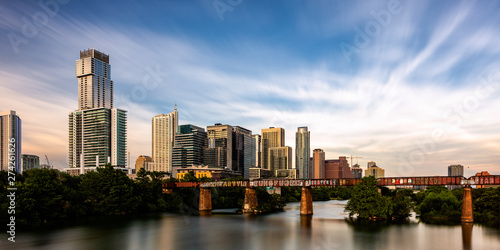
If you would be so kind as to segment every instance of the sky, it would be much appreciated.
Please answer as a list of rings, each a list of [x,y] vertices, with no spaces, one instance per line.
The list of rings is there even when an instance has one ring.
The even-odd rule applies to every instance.
[[[246,0],[90,1],[67,0],[17,1],[0,0],[0,111],[15,110],[23,121],[22,153],[39,155],[43,164],[45,154],[56,168],[62,169],[68,165],[68,114],[77,108],[77,81],[74,68],[80,50],[94,48],[110,55],[111,78],[114,82],[114,107],[128,110],[128,148],[132,165],[138,155],[151,155],[151,118],[158,114],[171,113],[177,103],[180,123],[204,126],[218,123],[242,126],[259,135],[264,127],[283,127],[286,131],[286,145],[295,148],[295,133],[298,126],[307,126],[311,132],[311,149],[322,148],[328,160],[350,155],[364,157],[352,160],[365,168],[368,161],[374,161],[385,170],[386,176],[424,176],[447,175],[447,166],[458,163],[464,166],[465,177],[482,171],[500,175],[500,45],[500,1],[400,1],[280,0],[268,1]]]

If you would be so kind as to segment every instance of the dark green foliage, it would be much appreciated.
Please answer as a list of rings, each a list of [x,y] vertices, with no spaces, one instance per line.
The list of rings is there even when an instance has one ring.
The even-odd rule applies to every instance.
[[[313,201],[326,201],[330,200],[330,196],[329,194],[330,188],[324,187],[320,187],[316,188],[312,188],[312,195]]]
[[[301,187],[281,187],[281,196],[285,201],[290,202],[296,202],[300,201],[301,197]]]
[[[274,212],[283,211],[283,209],[286,205],[286,202],[280,195],[276,194],[269,194],[266,189],[267,188],[262,188],[258,187],[260,188],[256,188],[257,194],[258,203],[257,210],[263,213],[269,213]]]
[[[431,189],[425,191],[426,194],[424,199],[421,204],[416,207],[416,212],[422,217],[427,217],[431,218],[436,217],[450,218],[459,219],[461,216],[461,204],[459,200],[453,195],[453,193],[445,188],[437,188]]]
[[[91,171],[82,176],[82,180],[80,184],[80,192],[82,192],[85,197],[85,202],[88,207],[90,215],[100,215],[123,214],[127,214],[135,212],[138,208],[140,202],[140,198],[134,194],[134,189],[133,180],[127,177],[123,171],[117,169],[113,169],[109,164],[103,168],[99,168],[95,171]]]
[[[481,221],[485,222],[489,221],[498,220],[500,219],[500,188],[486,188],[482,189],[478,189],[477,192],[473,192],[473,197],[477,199],[473,199],[474,211],[474,219],[477,221]]]
[[[387,196],[383,196],[379,193],[377,185],[377,180],[372,176],[362,178],[362,181],[355,186],[350,199],[344,210],[349,212],[349,216],[357,215],[357,218],[361,220],[399,220],[406,219],[409,215],[411,207],[411,199],[405,195],[409,191],[404,191],[394,192],[394,198]],[[392,191],[390,192],[386,192],[392,195]]]

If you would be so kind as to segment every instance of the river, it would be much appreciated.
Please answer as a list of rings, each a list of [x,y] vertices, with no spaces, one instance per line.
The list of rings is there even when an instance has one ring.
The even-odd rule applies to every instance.
[[[109,218],[82,222],[40,230],[19,231],[16,237],[16,243],[6,245],[6,241],[2,240],[1,249],[46,249],[55,250],[102,249],[179,249],[183,250],[194,249],[257,249],[383,249],[500,249],[500,229],[488,227],[478,224],[471,226],[454,225],[449,226],[423,224],[413,217],[408,224],[384,226],[380,225],[356,226],[343,220],[348,216],[343,210],[346,201],[327,201],[325,202],[314,202],[314,215],[309,217],[299,216],[299,203],[288,203],[285,212],[267,215],[251,216],[232,213],[232,210],[214,210],[211,216],[193,216],[167,213],[158,215],[129,218]]]

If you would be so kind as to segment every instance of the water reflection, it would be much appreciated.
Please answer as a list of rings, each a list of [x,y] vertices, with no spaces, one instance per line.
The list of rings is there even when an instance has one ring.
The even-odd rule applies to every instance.
[[[471,250],[472,248],[472,235],[473,223],[462,223],[461,225],[462,231],[462,235],[463,249],[466,250]]]
[[[311,228],[312,224],[312,221],[313,215],[300,215],[300,217],[301,227],[306,228]]]
[[[500,229],[487,227],[477,223],[472,231],[472,224],[464,225],[434,225],[419,223],[417,219],[413,219],[406,223],[398,224],[376,223],[365,223],[344,219],[348,216],[343,211],[344,201],[314,202],[315,215],[309,216],[300,216],[299,203],[288,204],[286,212],[267,215],[244,215],[226,211],[215,211],[209,216],[192,216],[168,213],[153,217],[106,219],[82,222],[77,225],[65,226],[19,233],[19,239],[12,249],[172,249],[288,249],[430,249],[500,249]]]

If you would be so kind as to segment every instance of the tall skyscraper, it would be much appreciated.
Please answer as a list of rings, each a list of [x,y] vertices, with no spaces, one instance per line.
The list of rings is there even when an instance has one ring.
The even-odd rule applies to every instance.
[[[269,156],[269,149],[273,147],[284,147],[285,145],[285,130],[282,128],[277,128],[271,127],[267,129],[262,129],[262,133],[261,142],[262,146],[261,147],[262,152],[261,153],[261,168],[265,169],[270,170],[269,163],[268,163],[270,159]]]
[[[254,134],[253,137],[255,141],[255,163],[254,167],[259,168],[261,167],[261,136],[258,134]]]
[[[299,127],[296,133],[296,152],[295,157],[296,165],[295,165],[299,172],[299,179],[309,179],[309,169],[310,147],[310,132],[308,131],[308,127]]]
[[[76,61],[76,76],[78,79],[78,97],[79,95],[78,104],[79,110],[98,108],[105,108],[109,109],[113,108],[113,82],[110,77],[111,75],[111,67],[109,63],[109,55],[107,55],[94,49],[90,49],[88,50],[80,51],[80,59]]]
[[[178,129],[178,116],[177,107],[175,107],[174,111],[168,114],[160,114],[152,118],[152,153],[153,163],[148,165],[148,171],[160,171],[165,172],[172,173],[172,156],[175,139],[176,134]]]
[[[199,127],[191,124],[185,125],[179,125],[177,133],[175,137],[175,144],[173,148],[172,159],[172,167],[190,167],[193,165],[201,165],[203,161],[203,149],[207,135],[204,128]]]
[[[249,169],[255,165],[255,141],[252,135],[252,131],[242,127],[238,126],[232,127],[233,131],[232,137],[233,141],[232,146],[233,148],[232,159],[233,157],[232,170],[239,172],[243,174],[244,178],[249,178]]]
[[[312,179],[321,179],[325,178],[325,152],[321,149],[314,149],[313,154],[313,168]]]
[[[22,143],[21,130],[21,119],[17,116],[15,111],[9,110],[11,111],[0,112],[0,169],[5,171],[9,171],[9,162],[13,162],[15,166],[14,170],[20,173],[21,171],[21,147]],[[14,156],[14,161],[11,160],[12,156]]]
[[[69,113],[69,166],[68,173],[73,174],[82,174],[97,167],[102,167],[108,163],[115,167],[121,168],[126,172],[127,159],[126,155],[127,145],[127,111],[119,109],[113,108],[113,82],[110,78],[109,56],[94,49],[90,49],[80,52],[80,59],[76,61],[76,67],[75,71],[78,82],[78,91],[79,95],[78,104],[79,109]]]
[[[233,127],[229,125],[223,125],[218,123],[212,126],[207,126],[207,142],[204,148],[203,155],[203,163],[212,166],[217,167],[221,167],[233,170]]]

